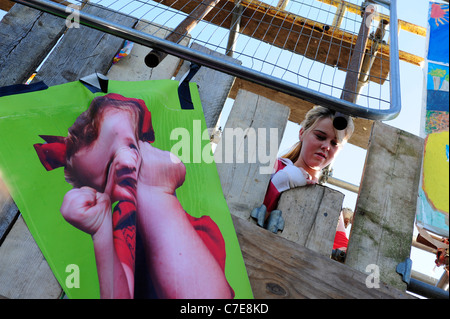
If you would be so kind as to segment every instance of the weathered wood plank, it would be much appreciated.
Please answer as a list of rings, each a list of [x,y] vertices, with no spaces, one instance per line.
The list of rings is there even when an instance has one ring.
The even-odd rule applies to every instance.
[[[180,59],[174,56],[168,55],[156,68],[150,68],[144,64],[144,59],[150,49],[147,47],[134,43],[131,53],[112,66],[107,73],[107,77],[112,80],[129,81],[139,81],[150,80],[169,79],[174,75],[178,65],[180,63]],[[135,29],[164,39],[170,32],[170,30],[160,28],[145,21],[141,21],[136,25]],[[190,37],[187,36],[178,44],[185,45],[189,44]]]
[[[18,209],[4,183],[0,177],[0,246],[5,238],[9,230],[12,226],[12,224],[17,217],[19,213]]]
[[[16,2],[8,0],[0,0],[0,10],[9,11],[16,3]],[[67,5],[72,3],[62,0],[51,0],[51,1],[62,4]]]
[[[67,31],[59,44],[50,55],[39,71],[36,76],[36,81],[43,80],[47,85],[51,86],[78,80],[82,77],[89,75],[96,72],[106,74],[110,67],[114,56],[121,48],[124,40],[122,39],[82,25],[78,28],[72,27]],[[114,12],[114,13],[101,7],[87,4],[82,11],[102,18],[107,18],[113,22],[120,22],[123,26],[132,27],[136,24],[137,20],[122,14]]]
[[[321,185],[313,185],[311,186],[293,188],[282,193],[279,202],[277,209],[281,210],[285,222],[284,229],[279,235],[325,256],[331,256],[336,229],[343,202],[344,196],[341,192],[335,190]]]
[[[8,11],[14,6],[15,2],[8,0],[0,0],[0,10]]]
[[[231,213],[246,219],[250,219],[250,214],[253,208],[260,207],[263,202],[272,171],[276,160],[278,149],[289,115],[289,108],[260,96],[246,91],[239,91],[215,153],[216,164],[221,181],[222,189]]]
[[[53,47],[65,30],[66,28],[64,19],[18,4],[17,4],[6,14],[0,22],[0,86],[4,86],[23,83],[29,78]]]
[[[236,216],[232,217],[247,269],[254,296],[258,299],[338,299],[414,299],[413,297],[394,288],[381,283],[379,288],[367,288],[366,283],[368,274],[358,271],[286,239],[248,222]]]
[[[405,290],[407,285],[402,282],[401,276],[396,273],[396,266],[410,256],[420,177],[424,140],[419,137],[379,122],[375,122],[367,154],[359,196],[357,201],[346,259],[346,265],[364,272],[367,266],[373,264],[379,267],[381,280],[392,286]]]
[[[214,129],[218,121],[219,117],[234,81],[235,77],[229,75],[206,67],[202,66],[197,72],[191,80],[191,82],[197,83],[201,100],[207,128]],[[194,49],[214,56],[219,56],[222,58],[234,63],[240,64],[241,62],[237,60],[209,49],[195,42],[190,46]],[[179,81],[184,74],[189,71],[190,62],[185,61],[181,67],[175,79]]]
[[[0,247],[0,295],[10,298],[17,299],[35,299],[48,298],[50,299],[59,298],[63,292],[58,282],[54,276],[45,259],[30,233],[21,215],[14,225],[3,244]]]

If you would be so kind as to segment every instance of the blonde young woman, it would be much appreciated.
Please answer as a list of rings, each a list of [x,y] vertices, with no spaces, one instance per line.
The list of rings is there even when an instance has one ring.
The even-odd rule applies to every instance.
[[[314,184],[318,182],[324,168],[332,163],[352,134],[354,130],[354,125],[351,118],[348,119],[347,127],[342,130],[338,130],[334,127],[333,122],[335,118],[335,112],[327,108],[320,106],[314,106],[306,115],[299,132],[299,141],[284,155],[277,162],[276,172],[272,176],[263,204],[267,207],[266,220],[272,210],[276,209],[281,193],[291,188]]]

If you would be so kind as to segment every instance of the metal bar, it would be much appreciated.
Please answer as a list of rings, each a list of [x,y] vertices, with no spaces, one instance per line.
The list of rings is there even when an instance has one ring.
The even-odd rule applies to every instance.
[[[328,183],[335,186],[340,187],[349,191],[353,192],[357,194],[359,193],[359,186],[355,185],[339,179],[335,178],[331,176],[328,176],[327,179],[327,183]]]
[[[443,289],[448,291],[449,287],[449,276],[448,272],[444,271],[442,275],[438,281],[435,286],[438,288]]]
[[[399,60],[398,31],[397,0],[391,0],[390,11],[390,32],[389,34],[390,46],[390,104],[391,102],[390,110],[396,114],[400,113],[401,109],[401,98],[400,81]]]
[[[334,110],[340,112],[354,116],[374,120],[389,120],[395,118],[400,111],[399,96],[399,87],[395,85],[390,80],[392,94],[395,102],[393,108],[387,109],[371,109],[359,106],[353,103],[319,92],[286,81],[222,59],[165,40],[128,27],[85,13],[81,11],[79,14],[80,23],[87,26],[134,42],[190,61],[273,89],[285,93],[312,103],[319,104]],[[12,0],[18,3],[43,11],[50,13],[63,18],[67,18],[71,13],[66,11],[66,7],[52,2],[48,0]],[[398,78],[398,58],[397,31],[391,30],[391,77]],[[396,23],[391,23],[391,29],[394,24],[396,28]],[[397,60],[397,66],[392,62]],[[396,21],[396,14],[394,19],[390,21]]]
[[[433,299],[449,299],[449,292],[442,289],[429,284],[423,282],[413,278],[410,278],[410,281],[407,286],[407,290],[425,297]]]

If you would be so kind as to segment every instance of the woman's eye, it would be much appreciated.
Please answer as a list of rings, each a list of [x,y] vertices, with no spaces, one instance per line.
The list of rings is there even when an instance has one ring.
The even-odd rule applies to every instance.
[[[321,141],[325,140],[325,137],[321,135],[316,134],[317,139],[321,140]]]
[[[129,146],[132,150],[133,149],[137,150],[136,144],[135,146],[132,142]]]

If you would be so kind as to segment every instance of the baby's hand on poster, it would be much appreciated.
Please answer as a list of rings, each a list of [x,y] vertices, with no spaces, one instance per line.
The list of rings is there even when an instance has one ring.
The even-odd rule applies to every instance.
[[[77,228],[89,234],[93,235],[97,232],[107,216],[111,216],[111,204],[109,196],[103,193],[98,192],[94,189],[89,187],[83,187],[79,188],[74,188],[65,194],[61,208],[61,212],[66,221]]]
[[[161,188],[165,193],[173,194],[177,188],[181,186],[184,182],[186,173],[185,165],[173,154],[170,152],[161,150],[150,145],[151,143],[139,141],[139,149],[142,157],[141,166],[139,173],[138,184],[137,188],[139,189],[139,184],[144,184],[147,186],[152,186]]]

